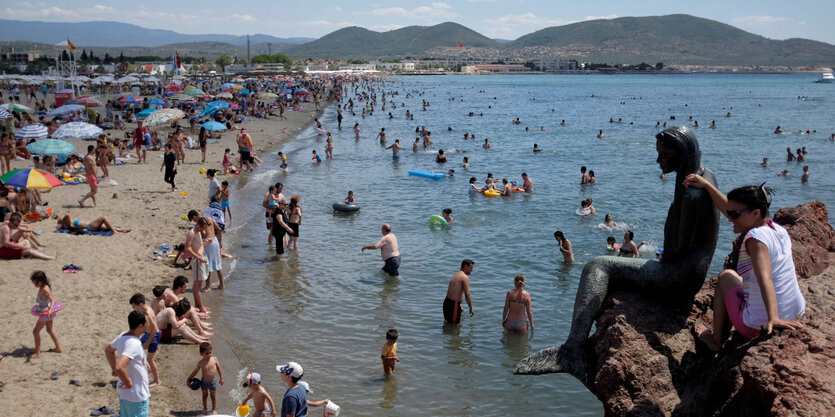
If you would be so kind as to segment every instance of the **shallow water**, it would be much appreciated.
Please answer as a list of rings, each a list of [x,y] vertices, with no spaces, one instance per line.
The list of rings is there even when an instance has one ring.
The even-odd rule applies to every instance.
[[[621,242],[624,228],[635,230],[636,241],[649,241],[645,257],[662,245],[664,217],[673,193],[673,179],[659,180],[654,138],[656,121],[680,124],[694,116],[705,164],[715,172],[722,190],[765,180],[778,191],[773,208],[819,199],[833,207],[835,184],[833,150],[832,85],[813,84],[817,74],[787,75],[557,76],[410,77],[389,80],[383,90],[401,92],[389,98],[386,112],[378,110],[363,121],[357,101],[355,118],[346,110],[342,130],[337,130],[333,106],[321,118],[335,138],[334,159],[315,164],[310,160],[312,148],[324,155],[324,138],[310,128],[281,150],[289,156],[290,171],[281,171],[273,155],[232,193],[234,219],[226,248],[238,256],[218,308],[217,324],[245,365],[264,376],[264,385],[278,403],[285,389],[273,367],[290,360],[301,362],[315,399],[330,398],[349,415],[469,415],[473,414],[552,415],[602,415],[602,405],[578,382],[568,375],[513,376],[515,362],[537,350],[563,342],[568,331],[577,284],[584,262],[606,253],[605,238],[612,234]],[[304,213],[299,250],[275,261],[273,248],[268,248],[261,200],[268,186],[283,181],[287,198],[298,193]],[[537,329],[526,336],[505,335],[500,326],[504,296],[517,272],[526,274]],[[476,261],[471,281],[475,315],[456,327],[444,324],[441,307],[448,281],[465,257]],[[520,173],[526,171],[535,182],[535,193],[504,198],[468,197],[467,181],[473,175],[482,185],[487,172],[521,182]],[[360,252],[361,246],[377,242],[383,222],[391,223],[399,240],[403,262],[399,280],[380,274],[380,251]],[[402,359],[393,377],[383,380],[379,352],[389,327],[399,329],[398,354]],[[800,184],[801,164],[785,162],[785,148],[806,146],[813,180]],[[559,228],[573,243],[577,263],[565,266],[551,234]],[[734,236],[729,224],[723,222],[711,273],[717,272]],[[417,125],[427,125],[436,144],[429,151],[411,152]],[[354,214],[334,213],[330,204],[343,198],[352,189],[362,210]],[[399,138],[405,150],[397,161],[373,138],[385,126],[390,143]],[[448,228],[430,228],[429,217],[451,207],[456,223]],[[454,167],[455,178],[436,180],[406,175],[412,169],[441,172]],[[592,196],[598,216],[581,217],[574,214],[581,200]],[[598,184],[581,188],[579,168],[582,164],[595,171]],[[438,148],[462,150],[443,165],[433,162]],[[787,131],[817,129],[816,135],[771,134],[778,123]],[[607,212],[624,225],[611,231],[599,226]],[[463,155],[471,159],[469,172],[460,167]],[[358,121],[362,130],[358,140],[350,128]],[[757,165],[765,155],[773,164],[766,169]],[[490,151],[481,148],[485,136],[493,143]],[[792,171],[788,178],[775,176],[782,168]],[[404,120],[406,108],[415,114],[415,121]],[[474,141],[462,140],[465,131],[477,135]],[[421,99],[432,103],[426,112],[421,110]],[[404,97],[410,91],[424,92],[423,96]],[[596,139],[597,129],[604,129],[606,138]],[[546,151],[533,154],[534,142]],[[509,123],[518,116],[522,126]],[[714,119],[719,129],[707,128]]]

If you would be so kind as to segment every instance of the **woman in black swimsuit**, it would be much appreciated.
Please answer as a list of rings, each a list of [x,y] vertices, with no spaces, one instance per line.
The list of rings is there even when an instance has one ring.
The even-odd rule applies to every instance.
[[[201,126],[199,134],[199,146],[201,150],[202,158],[202,163],[206,163],[206,152],[207,138],[210,137],[210,133],[203,127]]]

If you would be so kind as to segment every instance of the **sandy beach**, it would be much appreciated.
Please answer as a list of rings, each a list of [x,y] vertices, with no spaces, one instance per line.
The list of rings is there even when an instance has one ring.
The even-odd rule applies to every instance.
[[[148,300],[154,299],[151,290],[154,285],[170,285],[177,274],[191,277],[190,271],[172,268],[171,259],[155,260],[153,252],[161,243],[183,243],[190,224],[181,219],[191,208],[203,212],[207,204],[208,181],[199,169],[220,168],[225,147],[237,150],[234,132],[224,132],[221,140],[208,145],[207,164],[200,164],[200,150],[187,150],[185,165],[179,166],[176,181],[179,190],[173,193],[163,180],[161,151],[148,151],[148,164],[137,164],[135,157],[123,165],[110,167],[111,178],[117,185],[101,181],[95,209],[89,199],[81,209],[76,202],[90,189],[86,184],[60,186],[42,195],[54,214],[88,222],[100,216],[107,216],[116,227],[133,229],[130,233],[117,233],[110,237],[54,233],[56,220],[50,219],[30,224],[34,230],[43,232],[39,239],[49,255],[59,254],[55,261],[28,259],[0,262],[0,313],[3,317],[3,340],[0,351],[4,358],[0,364],[0,378],[5,384],[0,390],[0,401],[4,410],[14,410],[17,416],[84,416],[104,405],[118,410],[118,395],[104,353],[105,346],[128,327],[127,316],[131,309],[128,300],[133,293],[142,292]],[[151,389],[150,415],[201,415],[200,393],[189,391],[184,382],[199,358],[197,345],[181,341],[175,344],[162,344],[156,356],[163,385]],[[312,122],[316,114],[311,103],[305,103],[305,113],[286,111],[287,120],[253,118],[241,125],[252,136],[257,154],[265,161],[283,143],[293,139],[298,130]],[[61,354],[45,352],[54,346],[46,331],[41,332],[43,354],[35,360],[26,356],[34,350],[32,330],[37,319],[29,313],[38,292],[28,278],[36,270],[43,270],[49,279],[55,299],[64,304],[53,323],[63,350]],[[218,388],[219,413],[233,413],[234,407],[227,393],[236,386],[236,372],[240,367],[223,340],[222,334],[212,336],[215,355],[221,357],[226,385]],[[230,181],[232,207],[257,202],[235,200],[236,181],[233,175],[218,175],[218,181]],[[224,292],[216,290],[202,295],[208,307]],[[78,265],[84,270],[74,274],[62,273],[62,265]],[[78,154],[83,155],[89,142],[73,140]],[[13,160],[11,169],[28,168],[31,161]],[[114,137],[123,137],[123,131],[112,131]],[[241,238],[227,234],[224,239]],[[132,131],[134,124],[128,124],[128,131]]]

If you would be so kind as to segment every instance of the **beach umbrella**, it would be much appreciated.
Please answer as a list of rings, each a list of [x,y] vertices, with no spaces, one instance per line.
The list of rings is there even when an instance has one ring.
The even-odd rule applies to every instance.
[[[207,103],[208,106],[213,107],[217,107],[221,109],[225,109],[229,107],[229,103],[225,101],[219,100],[215,101],[214,101]]]
[[[215,131],[226,130],[227,126],[221,123],[214,121],[210,121],[202,124],[200,126],[205,129],[211,131]]]
[[[157,109],[150,108],[148,109],[143,110],[135,115],[137,116],[135,117],[142,118],[147,117],[151,115],[153,113],[157,111]]]
[[[284,95],[285,94],[292,94],[292,90],[290,89],[280,89],[279,91],[278,89],[278,94]]]
[[[208,116],[213,114],[221,110],[219,107],[210,106],[201,112],[196,118],[201,119]]]
[[[308,95],[309,93],[309,91],[303,88],[299,88],[294,91],[294,94],[299,95]]]
[[[182,91],[182,87],[174,83],[170,83],[165,86],[164,87],[166,91],[171,92],[177,93],[181,91]]]
[[[118,83],[130,83],[139,81],[139,79],[133,76],[128,75],[117,80],[115,81]]]
[[[72,122],[61,125],[51,136],[54,139],[87,139],[99,136],[104,131],[100,128],[87,122]]]
[[[185,94],[190,96],[205,95],[206,93],[202,90],[198,88],[190,88],[192,89],[187,89],[185,92]]]
[[[46,113],[46,116],[51,117],[72,113],[78,111],[84,110],[86,108],[84,105],[76,104],[65,104],[61,106]]]
[[[64,185],[61,181],[53,175],[45,171],[34,169],[17,169],[0,176],[0,180],[3,184],[17,187],[33,189],[33,188],[42,189],[49,189],[54,187]]]
[[[230,87],[234,90],[240,90],[244,89],[244,87],[240,85],[235,85],[232,87]]]
[[[237,92],[242,95],[246,95],[250,94],[250,90],[248,89],[242,89]]]
[[[268,92],[263,92],[259,94],[259,98],[264,99],[269,99],[278,97],[278,95],[274,93]]]
[[[32,111],[32,109],[26,106],[18,104],[13,103],[10,103],[6,104],[0,105],[0,109],[1,108],[10,112],[28,112]]]
[[[191,96],[184,94],[176,94],[172,96],[171,95],[170,99],[175,100],[191,100],[192,98]]]
[[[224,83],[220,85],[220,89],[223,90],[230,89],[234,87],[235,85],[236,84],[228,83]]]
[[[176,109],[162,109],[156,111],[147,117],[143,123],[146,126],[155,126],[164,124],[173,120],[177,120],[183,118],[186,114],[180,110]]]
[[[40,124],[34,124],[25,126],[19,130],[15,135],[16,138],[23,139],[33,139],[46,138],[48,135],[48,129],[44,125]]]
[[[122,103],[132,103],[140,101],[142,101],[142,99],[140,97],[131,95],[123,98],[119,100]]]
[[[0,109],[0,120],[4,120],[9,118],[11,115],[8,111],[4,109]]]
[[[165,105],[166,103],[165,101],[159,98],[153,98],[148,101],[150,103],[148,104],[159,105]]]
[[[76,149],[72,144],[64,140],[54,139],[45,139],[26,145],[27,149],[34,154],[59,156],[63,156],[75,153]]]
[[[223,92],[218,94],[214,97],[219,98],[233,99],[233,95],[229,92]]]
[[[88,96],[84,96],[78,98],[73,101],[74,104],[82,105],[88,107],[101,107],[105,105],[98,99],[94,97]]]

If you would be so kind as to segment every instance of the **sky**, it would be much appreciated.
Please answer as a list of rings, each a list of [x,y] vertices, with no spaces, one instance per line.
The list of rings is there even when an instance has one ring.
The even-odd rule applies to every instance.
[[[383,2],[347,0],[230,0],[143,0],[139,2],[122,0],[52,0],[32,1],[0,0],[0,15],[3,19],[72,22],[101,20],[125,22],[148,28],[165,29],[191,34],[231,34],[238,35],[262,33],[279,37],[320,37],[343,27],[360,26],[376,31],[385,31],[413,25],[428,26],[448,21],[459,23],[491,38],[513,39],[543,28],[594,19],[633,16],[652,16],[682,13],[719,21],[771,39],[799,37],[835,44],[835,0],[807,0],[798,2],[783,0],[722,0],[648,0],[642,1],[620,0],[567,1],[557,0],[390,0]]]

